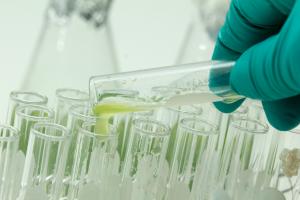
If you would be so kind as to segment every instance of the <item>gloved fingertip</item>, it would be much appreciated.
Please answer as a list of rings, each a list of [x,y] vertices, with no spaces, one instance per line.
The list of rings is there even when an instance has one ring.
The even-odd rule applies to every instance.
[[[233,112],[240,107],[241,104],[243,103],[244,99],[240,99],[242,100],[238,100],[237,102],[231,104],[227,104],[222,102],[214,102],[214,106],[220,111],[224,113],[231,113]]]
[[[293,129],[299,125],[300,123],[300,117],[299,113],[300,105],[293,105],[292,97],[291,99],[286,100],[282,100],[275,102],[263,102],[263,106],[268,120],[273,127],[280,131],[288,131]]]

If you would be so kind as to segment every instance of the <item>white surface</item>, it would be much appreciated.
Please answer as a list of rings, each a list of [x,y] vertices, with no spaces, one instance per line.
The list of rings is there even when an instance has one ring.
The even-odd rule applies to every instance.
[[[121,70],[125,71],[150,67],[155,66],[169,65],[174,63],[177,52],[184,35],[190,16],[190,1],[186,0],[116,0],[112,8],[111,19]],[[10,1],[0,1],[0,22],[1,26],[0,33],[0,65],[1,69],[0,100],[0,117],[2,120],[6,114],[7,101],[9,92],[19,88],[38,34],[41,25],[44,8],[46,7],[48,0],[34,0],[24,1],[10,0]]]

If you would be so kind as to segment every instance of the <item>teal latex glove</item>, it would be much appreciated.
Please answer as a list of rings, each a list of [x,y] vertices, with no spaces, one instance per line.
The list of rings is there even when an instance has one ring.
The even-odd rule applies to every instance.
[[[231,72],[229,82],[234,91],[244,96],[261,100],[267,117],[270,123],[276,128],[280,130],[290,130],[299,124],[300,120],[300,0],[233,0],[224,25],[219,33],[213,56],[213,60],[237,60],[236,64]],[[215,103],[215,105],[220,111],[228,113],[233,111],[241,105],[243,99],[233,104]]]

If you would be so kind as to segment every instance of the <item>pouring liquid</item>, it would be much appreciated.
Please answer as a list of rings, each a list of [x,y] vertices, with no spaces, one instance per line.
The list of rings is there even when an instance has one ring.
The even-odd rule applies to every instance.
[[[155,102],[131,101],[127,99],[117,98],[108,98],[110,99],[99,103],[94,106],[93,111],[96,116],[100,116],[96,123],[96,132],[106,135],[108,135],[109,119],[115,115],[120,114],[124,114],[128,113],[137,112],[149,111],[159,107],[171,107],[188,105],[208,103],[222,100],[222,98],[217,96],[210,93],[189,93],[191,94],[176,95],[166,100]]]

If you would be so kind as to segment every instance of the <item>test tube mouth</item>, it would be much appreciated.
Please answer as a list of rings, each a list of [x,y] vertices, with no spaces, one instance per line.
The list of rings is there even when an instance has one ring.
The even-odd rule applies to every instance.
[[[198,118],[194,118],[188,117],[190,118],[183,118],[180,122],[180,127],[184,129],[192,134],[197,135],[207,136],[212,135],[217,135],[218,133],[217,128],[218,127],[202,119]]]
[[[61,125],[53,123],[43,122],[39,122],[35,124],[31,130],[32,133],[36,136],[43,139],[55,141],[63,141],[69,137],[70,135],[70,133],[67,128]]]
[[[47,104],[48,100],[48,98],[47,97],[35,92],[25,91],[14,91],[10,93],[10,98],[14,101],[21,103],[27,104],[31,104],[42,105]]]
[[[244,106],[242,106],[234,112],[233,115],[246,115],[247,114],[249,110],[248,107]]]
[[[243,132],[251,134],[267,134],[269,129],[268,125],[261,122],[257,120],[246,118],[239,118],[241,119],[236,119],[232,121],[231,126],[236,129]]]
[[[83,123],[83,124],[79,129],[79,133],[80,133],[88,137],[93,138],[104,139],[115,138],[117,136],[116,133],[116,128],[111,124],[110,123],[108,124],[109,134],[105,133],[96,133],[96,120],[92,121],[88,121]]]
[[[67,88],[61,88],[56,90],[56,94],[57,98],[62,99],[68,101],[74,101],[89,102],[89,94],[83,91],[77,89]]]
[[[1,125],[0,123],[0,142],[10,142],[17,141],[20,135],[19,131],[15,128],[11,126]]]
[[[17,107],[16,111],[16,115],[26,119],[36,121],[34,120],[43,121],[47,121],[54,118],[54,111],[51,109],[45,106],[35,105],[23,105],[25,106],[21,106]]]
[[[135,119],[133,120],[133,124],[135,131],[139,134],[146,135],[154,137],[165,137],[170,135],[170,131],[169,127],[158,121],[149,119]]]

